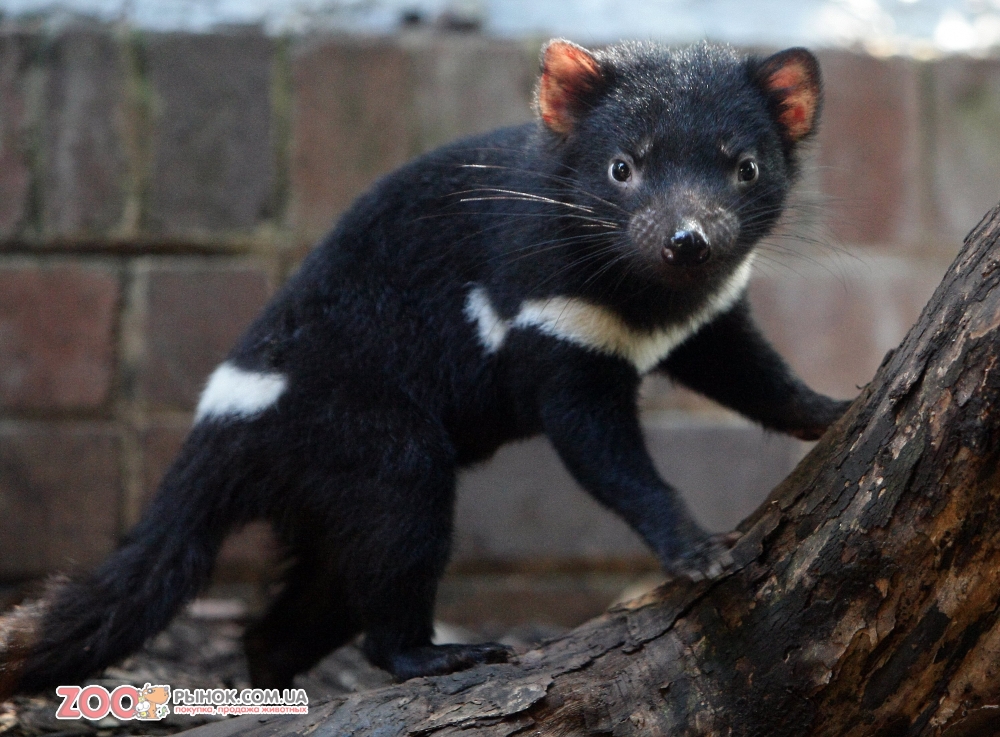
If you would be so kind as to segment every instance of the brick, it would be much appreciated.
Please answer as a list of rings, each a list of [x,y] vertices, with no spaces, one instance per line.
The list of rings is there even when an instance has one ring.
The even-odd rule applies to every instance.
[[[532,107],[533,91],[538,72],[538,50],[536,46],[491,40],[480,36],[463,36],[445,37],[420,35],[419,42],[406,47],[413,60],[412,73],[414,81],[413,107],[418,128],[416,143],[420,150],[428,150],[464,136],[488,131],[498,127],[518,124],[533,119]]]
[[[837,397],[851,398],[871,379],[887,351],[896,347],[916,320],[944,273],[946,264],[864,253],[846,253],[818,258],[810,262],[794,261],[789,269],[775,269],[760,272],[750,285],[750,299],[757,317],[765,333],[790,364],[813,388]]]
[[[882,59],[843,52],[820,53],[825,97],[818,140],[822,185],[825,196],[829,231],[838,241],[856,244],[912,243],[920,238],[923,227],[921,219],[919,72],[916,63],[905,59]]]
[[[73,566],[90,567],[97,563],[113,549],[117,541],[119,507],[122,491],[119,471],[120,445],[118,433],[113,427],[102,423],[4,423],[0,425],[0,578],[14,578],[32,576]]]
[[[267,571],[268,567],[277,555],[277,546],[268,523],[256,522],[248,525],[229,537],[220,551],[216,566],[216,579],[237,576],[241,578],[258,577]],[[190,427],[189,422],[172,420],[155,420],[139,434],[142,457],[143,507],[147,506],[156,491],[160,481],[179,451]]]
[[[31,40],[23,34],[9,33],[0,33],[0,240],[8,239],[20,232],[28,216],[31,178],[26,110],[26,77],[31,54]]]
[[[629,560],[649,556],[647,548],[626,524],[587,495],[573,482],[546,440],[538,439],[502,448],[491,462],[462,476],[456,513],[455,558],[458,563],[536,558],[551,560]],[[792,468],[803,444],[780,436],[767,435],[755,427],[649,419],[645,426],[647,444],[664,478],[681,490],[699,520],[711,530],[729,530],[745,517]]]
[[[139,366],[138,385],[140,396],[153,409],[193,409],[206,379],[217,364],[222,361],[241,333],[265,304],[272,291],[269,275],[261,266],[244,262],[211,264],[201,261],[159,261],[143,276],[147,281],[145,352]]]
[[[126,65],[122,47],[110,33],[75,29],[56,38],[46,59],[48,75],[45,107],[42,188],[42,231],[47,238],[85,238],[97,236],[121,226],[124,215],[128,184],[128,167],[125,132],[126,118]]]
[[[165,34],[149,36],[145,48],[146,70],[155,101],[156,119],[155,150],[145,225],[151,233],[180,237],[223,231],[246,231],[275,216],[275,147],[271,108],[271,79],[274,49],[271,39],[251,34],[223,35]]]
[[[292,64],[293,94],[292,146],[290,181],[294,228],[302,240],[311,241],[319,237],[332,225],[334,218],[378,177],[406,161],[414,152],[412,127],[409,110],[411,95],[410,60],[402,49],[383,41],[337,39],[320,43],[305,42],[295,52]]]
[[[532,91],[537,71],[537,47],[474,37],[428,37],[422,35],[394,42],[340,39],[320,43],[306,42],[297,50],[293,63],[294,112],[291,175],[293,220],[301,241],[311,241],[321,236],[345,208],[379,176],[395,168],[414,155],[464,136],[530,120]]]
[[[97,265],[73,264],[51,265],[27,262],[13,262],[0,266],[0,409],[90,409],[99,407],[107,401],[114,373],[114,340],[120,288],[117,273],[112,269]]]
[[[1000,143],[996,134],[1000,126],[1000,61],[952,57],[931,65],[933,84],[933,145],[929,155],[934,162],[933,195],[940,226],[938,244],[950,255],[956,254],[964,237],[1000,199]]]

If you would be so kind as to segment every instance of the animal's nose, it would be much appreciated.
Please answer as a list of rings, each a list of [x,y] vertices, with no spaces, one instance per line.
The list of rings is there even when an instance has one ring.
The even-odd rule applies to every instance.
[[[683,229],[675,232],[668,243],[663,246],[662,255],[665,262],[670,265],[681,266],[701,265],[711,257],[711,247],[705,235],[696,229]]]

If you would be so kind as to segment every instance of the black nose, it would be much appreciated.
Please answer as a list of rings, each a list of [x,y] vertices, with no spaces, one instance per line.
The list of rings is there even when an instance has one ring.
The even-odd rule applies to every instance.
[[[665,262],[671,265],[684,266],[699,265],[705,263],[711,256],[711,247],[705,236],[698,230],[685,230],[677,231],[663,248],[662,255]]]

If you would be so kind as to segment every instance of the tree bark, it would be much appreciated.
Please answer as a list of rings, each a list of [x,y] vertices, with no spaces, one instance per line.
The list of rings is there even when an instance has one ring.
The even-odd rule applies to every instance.
[[[735,548],[736,567],[720,580],[698,583],[674,581],[508,663],[443,677],[416,680],[320,705],[306,717],[238,720],[202,729],[222,734],[403,735],[741,735],[792,736],[929,735],[981,737],[1000,732],[1000,650],[1000,487],[997,469],[1000,378],[1000,206],[967,237],[965,246],[900,348],[890,354],[849,412],[740,528],[744,535]]]

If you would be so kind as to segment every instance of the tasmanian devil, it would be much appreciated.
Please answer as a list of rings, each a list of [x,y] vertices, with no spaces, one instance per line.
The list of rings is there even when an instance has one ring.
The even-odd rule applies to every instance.
[[[745,296],[756,245],[777,221],[796,173],[799,145],[814,132],[821,101],[818,62],[802,48],[756,59],[713,44],[672,51],[653,44],[623,44],[592,52],[560,39],[545,46],[536,100],[539,121],[467,139],[424,155],[378,182],[350,208],[207,380],[192,430],[144,518],[116,553],[92,574],[53,586],[44,597],[7,615],[0,630],[1,695],[78,682],[143,645],[205,583],[226,532],[253,519],[268,519],[291,557],[283,588],[264,617],[244,635],[253,683],[279,687],[360,632],[368,659],[400,678],[439,674],[509,658],[502,645],[432,645],[432,617],[437,584],[449,556],[457,469],[485,459],[507,441],[544,432],[578,483],[637,530],[671,574],[698,578],[718,576],[731,561],[727,540],[708,536],[652,466],[637,416],[637,390],[643,375],[658,370],[771,429],[816,439],[845,410],[845,403],[817,394],[796,377],[755,328]]]

